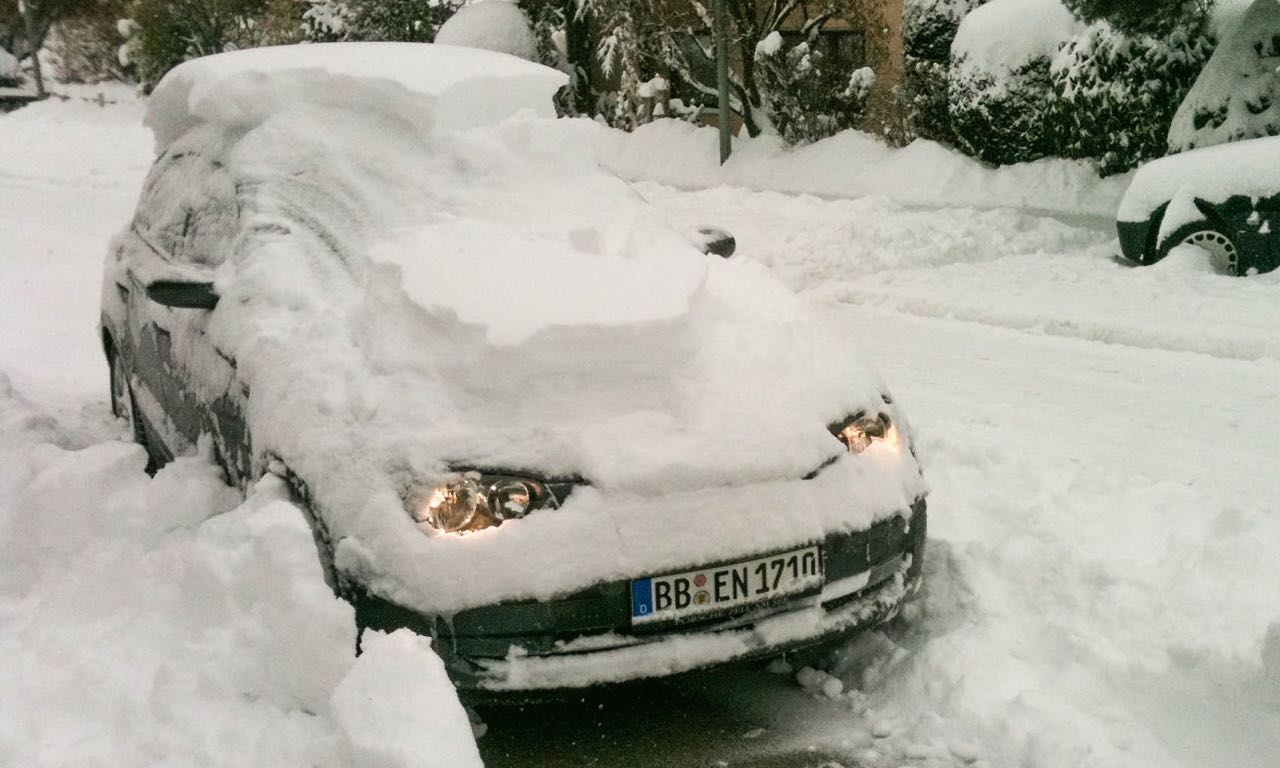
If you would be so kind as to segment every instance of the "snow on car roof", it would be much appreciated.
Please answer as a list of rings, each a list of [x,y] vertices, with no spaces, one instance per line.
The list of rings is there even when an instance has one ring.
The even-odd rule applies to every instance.
[[[1120,221],[1145,221],[1155,209],[1175,198],[1190,200],[1198,198],[1211,202],[1220,202],[1237,195],[1256,197],[1275,195],[1280,189],[1280,137],[1267,137],[1192,150],[1153,161],[1138,170],[1120,205],[1117,217]]]
[[[226,114],[232,109],[248,113],[275,105],[238,100],[229,106],[210,103],[206,97],[221,84],[238,76],[264,76],[291,71],[314,71],[331,75],[330,86],[337,89],[329,98],[341,99],[343,88],[333,85],[346,78],[386,81],[415,94],[434,97],[440,104],[437,116],[447,128],[492,123],[526,109],[544,117],[555,116],[551,96],[568,81],[565,73],[509,55],[471,48],[414,43],[374,43],[354,42],[278,46],[242,50],[198,58],[181,64],[166,75],[153,92],[146,121],[156,137],[157,154],[200,119]]]

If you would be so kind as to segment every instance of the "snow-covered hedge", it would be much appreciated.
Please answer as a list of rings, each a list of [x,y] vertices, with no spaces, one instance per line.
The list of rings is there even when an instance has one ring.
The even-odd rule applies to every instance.
[[[991,163],[1006,164],[1029,161],[1056,154],[1056,142],[1051,119],[1052,97],[1049,65],[1060,47],[1075,34],[1077,22],[1058,0],[996,0],[971,12],[961,24],[952,47],[952,66],[948,80],[949,114],[958,145],[967,152]]]
[[[1067,157],[1097,159],[1104,174],[1123,172],[1165,154],[1167,133],[1174,114],[1213,48],[1204,19],[1190,16],[1182,26],[1176,26],[1160,36],[1123,32],[1106,21],[1096,21],[1070,40],[1052,61],[1051,76],[1053,95],[1052,122],[1060,136],[1059,153]]]
[[[923,138],[954,143],[947,103],[948,77],[952,44],[963,17],[986,0],[906,0],[903,14],[904,68],[899,94],[906,112],[907,139]]]
[[[788,48],[779,32],[774,31],[758,44],[755,50],[756,78],[763,98],[765,114],[785,142],[792,145],[809,143],[829,137],[859,124],[865,112],[868,97],[875,80],[875,74],[868,66],[849,72],[830,66],[821,51],[813,49],[804,41]]]
[[[1255,0],[1235,27],[1226,33],[1222,42],[1200,74],[1175,116],[1167,136],[1168,150],[1175,152],[1237,140],[1280,134],[1280,4],[1274,0]]]

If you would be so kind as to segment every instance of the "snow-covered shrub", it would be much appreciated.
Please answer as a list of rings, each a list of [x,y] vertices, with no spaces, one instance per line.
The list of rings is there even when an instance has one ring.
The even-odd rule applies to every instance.
[[[996,0],[971,12],[961,24],[952,47],[952,66],[948,81],[948,106],[957,144],[968,153],[995,164],[1012,164],[1054,155],[1057,141],[1051,120],[1050,62],[1060,48],[1076,31],[1076,21],[1058,0]]]
[[[101,0],[84,7],[80,13],[55,24],[46,42],[46,49],[55,61],[59,79],[65,82],[93,83],[108,80],[121,80],[127,77],[129,68],[121,62],[118,53],[122,38],[118,28],[119,20],[128,13],[128,3],[124,0]]]
[[[780,32],[774,31],[756,46],[755,57],[757,83],[763,96],[765,112],[770,122],[786,143],[794,145],[817,141],[849,128],[859,125],[866,109],[867,100],[875,81],[875,74],[869,67],[862,67],[849,72],[829,64],[821,51],[812,49],[809,42],[803,41],[787,49]]]
[[[188,0],[182,4],[161,0],[136,0],[131,7],[130,19],[136,32],[129,41],[128,55],[144,88],[153,87],[167,71],[185,60],[219,52],[300,41],[302,29],[297,5],[290,0]]]
[[[1107,21],[1115,28],[1127,34],[1164,36],[1195,21],[1204,18],[1215,0],[1062,0],[1068,9],[1078,18],[1086,22]]]
[[[906,0],[903,13],[904,68],[898,95],[905,111],[907,135],[902,143],[918,137],[954,144],[954,136],[951,130],[947,99],[951,48],[961,21],[974,8],[986,0]]]
[[[1222,42],[1204,68],[1175,115],[1167,137],[1168,150],[1175,152],[1232,141],[1280,134],[1280,4],[1274,0],[1255,0],[1234,29],[1227,31]]]
[[[1161,36],[1122,32],[1105,21],[1095,22],[1070,41],[1053,61],[1051,72],[1054,96],[1054,123],[1061,131],[1061,153],[1069,157],[1098,159],[1103,174],[1121,173],[1166,153],[1166,136],[1177,109],[1213,48],[1203,23],[1193,20],[1187,26],[1174,26]]]
[[[3,48],[0,48],[0,87],[7,87],[16,86],[21,80],[21,70],[18,59]]]
[[[517,56],[533,61],[538,59],[537,43],[528,17],[515,3],[508,0],[481,0],[460,9],[441,25],[435,36],[435,43],[486,49]]]
[[[432,42],[442,24],[464,5],[465,0],[306,0],[307,8],[303,15],[308,37],[317,41],[377,41]]]

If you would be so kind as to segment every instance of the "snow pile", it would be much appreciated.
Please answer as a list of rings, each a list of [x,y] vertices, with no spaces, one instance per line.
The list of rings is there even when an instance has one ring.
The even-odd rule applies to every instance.
[[[1175,115],[1167,137],[1170,151],[1177,152],[1244,139],[1276,135],[1280,128],[1280,4],[1271,0],[1259,0],[1251,5],[1239,21],[1227,32]]]
[[[460,9],[441,26],[435,37],[435,43],[443,45],[471,47],[504,53],[533,61],[537,61],[537,47],[535,35],[525,14],[515,3],[508,0],[480,0]]]
[[[139,446],[109,441],[79,448],[95,437],[60,424],[18,394],[0,372],[0,602],[0,712],[0,764],[25,766],[174,764],[209,766],[480,766],[466,717],[429,643],[408,633],[365,638],[365,655],[355,658],[354,612],[326,587],[309,526],[280,481],[269,477],[243,502],[206,455],[178,460],[150,480],[143,471],[147,459]],[[367,716],[396,706],[396,717]],[[399,734],[390,740],[386,730],[394,724]]]
[[[595,146],[598,159],[606,167],[627,178],[650,180],[681,187],[702,189],[728,185],[771,191],[834,197],[878,197],[909,205],[939,206],[1004,207],[1112,217],[1130,177],[1099,178],[1095,164],[1083,161],[1048,159],[995,168],[931,141],[917,140],[904,149],[893,149],[871,135],[851,130],[804,147],[787,148],[775,137],[735,138],[733,154],[724,166],[718,165],[718,137],[715,128],[693,126],[681,120],[657,120],[628,133],[608,129],[586,121],[562,121],[550,130],[577,132],[580,146]]]
[[[336,545],[337,566],[385,597],[428,613],[452,611],[505,598],[548,597],[597,582],[800,544],[832,530],[863,528],[906,507],[925,490],[910,452],[887,448],[850,458],[824,425],[855,412],[884,409],[882,387],[847,344],[755,262],[704,257],[683,235],[653,222],[654,212],[625,182],[604,172],[555,121],[521,121],[451,133],[431,129],[440,107],[384,80],[316,75],[314,71],[226,72],[213,60],[211,81],[181,66],[157,88],[148,120],[168,156],[207,156],[225,177],[209,189],[248,190],[233,249],[212,274],[224,299],[211,315],[173,324],[175,347],[201,332],[234,360],[253,394],[248,415],[257,450],[279,456],[310,485]],[[424,537],[404,510],[457,466],[507,468],[590,480],[561,507],[464,537]],[[799,480],[833,457],[842,457],[813,481]],[[664,532],[684,529],[678,542]]]

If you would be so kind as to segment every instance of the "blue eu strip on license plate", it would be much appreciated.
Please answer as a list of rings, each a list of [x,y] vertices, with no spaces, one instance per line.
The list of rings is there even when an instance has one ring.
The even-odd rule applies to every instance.
[[[823,564],[819,545],[811,546],[735,563],[724,564],[686,572],[636,579],[631,582],[632,626],[670,622],[674,623],[734,613],[784,598],[817,593],[823,584]]]

